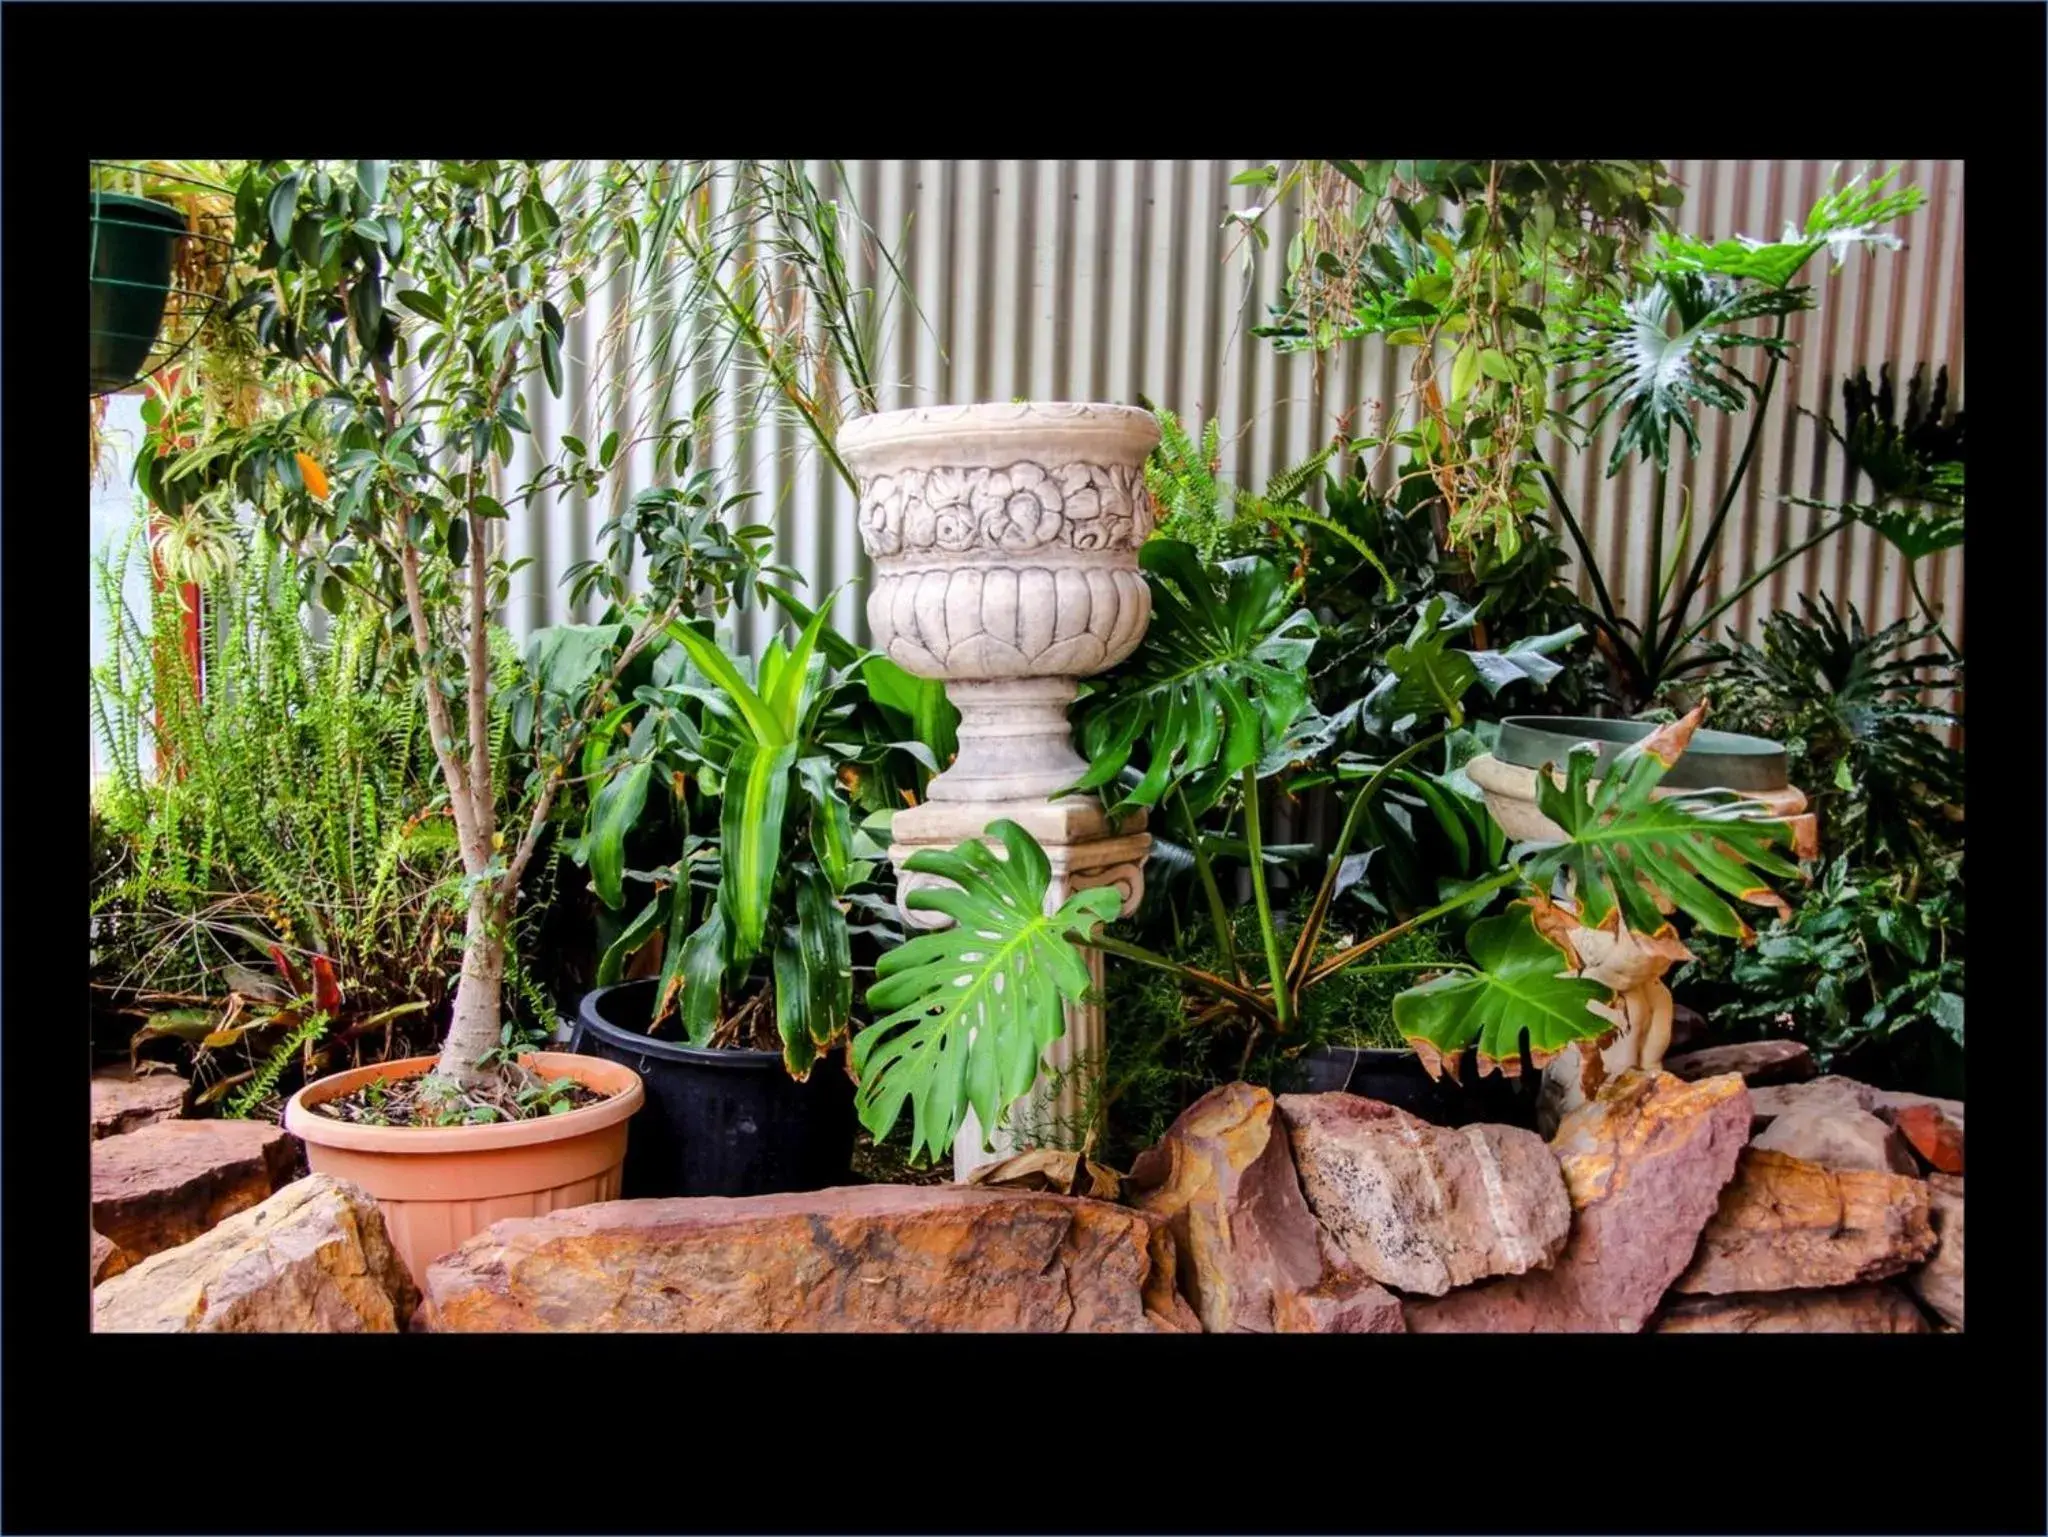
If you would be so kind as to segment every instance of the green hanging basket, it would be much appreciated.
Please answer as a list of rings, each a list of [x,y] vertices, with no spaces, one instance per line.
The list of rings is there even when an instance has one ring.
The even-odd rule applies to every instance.
[[[162,163],[129,164],[93,160],[89,211],[91,395],[98,396],[122,390],[158,372],[192,345],[218,304],[231,267],[233,254],[232,191]]]
[[[98,395],[126,388],[144,375],[161,330],[179,243],[188,230],[185,214],[170,205],[143,197],[94,191],[91,195],[91,394]]]

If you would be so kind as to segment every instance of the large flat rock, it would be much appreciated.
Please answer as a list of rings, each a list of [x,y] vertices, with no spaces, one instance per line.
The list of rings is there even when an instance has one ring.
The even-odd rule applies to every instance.
[[[1416,1332],[1639,1332],[1653,1315],[1671,1282],[1684,1270],[1732,1175],[1752,1118],[1748,1091],[1739,1076],[1727,1075],[1695,1083],[1631,1070],[1620,1075],[1563,1120],[1552,1142],[1574,1213],[1571,1239],[1551,1268],[1464,1288],[1437,1299],[1413,1299],[1404,1304],[1409,1330]]]
[[[864,1186],[758,1197],[617,1201],[499,1222],[428,1267],[416,1327],[448,1332],[1196,1332],[1200,1325],[1174,1288],[1174,1241],[1164,1221],[1122,1206],[1054,1194],[955,1186]]]
[[[231,1215],[260,1203],[292,1178],[298,1162],[297,1144],[281,1127],[257,1122],[221,1120],[172,1120],[96,1140],[92,1148],[92,1227],[119,1248],[129,1264],[194,1239]]]
[[[1770,1150],[1751,1148],[1743,1154],[1739,1171],[1700,1237],[1697,1256],[1673,1289],[1686,1294],[1734,1294],[1849,1285],[1894,1276],[1927,1258],[1935,1249],[1928,1186],[1916,1178],[1879,1171],[1832,1169]]]
[[[181,1117],[190,1084],[176,1073],[135,1073],[124,1063],[96,1070],[91,1077],[91,1108],[92,1138],[96,1139],[127,1133],[144,1126]]]
[[[1659,1333],[1929,1333],[1931,1328],[1913,1302],[1891,1286],[1882,1284],[1839,1289],[1796,1291],[1746,1296],[1678,1298],[1662,1313],[1655,1327]]]
[[[157,1253],[99,1287],[94,1296],[96,1332],[389,1333],[403,1329],[419,1301],[415,1286],[393,1246],[375,1201],[358,1187],[318,1173],[289,1185],[254,1207],[230,1217],[191,1242]]]

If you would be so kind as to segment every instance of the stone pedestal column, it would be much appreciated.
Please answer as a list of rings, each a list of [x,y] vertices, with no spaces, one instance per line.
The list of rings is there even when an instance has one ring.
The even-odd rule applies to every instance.
[[[1073,746],[1066,716],[1081,679],[1113,666],[1136,648],[1149,619],[1150,595],[1136,561],[1153,519],[1141,469],[1159,434],[1149,412],[1109,405],[1036,402],[919,409],[856,419],[840,429],[839,451],[862,482],[860,533],[876,572],[866,607],[874,646],[916,676],[942,679],[961,716],[958,757],[930,783],[926,804],[897,813],[890,854],[898,869],[918,848],[952,847],[1004,817],[1024,827],[1043,846],[1055,876],[1047,900],[1055,908],[1076,890],[1113,885],[1129,913],[1141,896],[1148,837],[1142,815],[1111,825],[1093,796],[1054,797],[1087,768]],[[1069,1142],[1085,1115],[1105,1048],[1100,1004],[1067,1009],[1066,1027],[1031,1094],[1008,1112],[989,1152],[971,1112],[955,1145],[956,1177],[1020,1147]],[[905,923],[926,928],[950,922],[941,914],[904,910]],[[898,903],[933,877],[899,875]],[[1099,989],[1102,957],[1090,958]]]
[[[990,822],[1005,817],[1026,828],[1044,848],[1052,871],[1045,911],[1054,912],[1076,891],[1100,887],[1115,888],[1127,916],[1142,898],[1144,865],[1151,842],[1142,812],[1123,818],[1112,828],[1094,799],[1074,796],[1026,803],[933,801],[897,814],[889,856],[900,871],[908,857],[923,848],[950,848],[981,833]],[[1106,1022],[1100,1002],[1065,1007],[1065,1033],[1046,1054],[1044,1071],[1028,1096],[1012,1107],[984,1150],[983,1127],[970,1109],[955,1143],[955,1178],[964,1181],[975,1168],[1031,1146],[1077,1146],[1085,1131],[1106,1050]],[[919,886],[941,884],[938,877],[905,873],[899,877],[898,907],[907,927],[940,927],[952,921],[941,913],[905,908],[902,901]],[[1098,993],[1103,984],[1103,955],[1090,951],[1088,961]]]

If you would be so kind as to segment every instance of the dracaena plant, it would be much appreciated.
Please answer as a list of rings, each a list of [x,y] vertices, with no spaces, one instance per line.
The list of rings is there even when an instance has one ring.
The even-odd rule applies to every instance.
[[[545,686],[525,727],[534,766],[514,816],[504,817],[493,793],[500,751],[492,736],[488,617],[505,598],[511,573],[499,535],[509,507],[568,486],[591,495],[621,462],[618,435],[607,434],[594,454],[573,436],[515,493],[509,470],[533,435],[529,412],[540,392],[560,393],[568,324],[592,287],[616,280],[631,291],[636,268],[623,254],[636,216],[638,178],[614,166],[579,169],[535,161],[260,162],[236,186],[237,252],[254,276],[237,308],[253,322],[268,376],[304,384],[315,400],[244,426],[225,421],[163,471],[167,481],[231,489],[293,548],[306,585],[335,604],[352,587],[383,608],[409,651],[447,810],[456,830],[466,919],[462,966],[431,1090],[436,1097],[503,1096],[501,1001],[521,880],[546,837],[553,808],[596,722],[615,706],[621,677],[682,606],[676,593],[659,594],[637,608],[632,622],[550,642]],[[611,575],[614,599],[627,606],[622,574]]]
[[[615,981],[622,961],[658,933],[666,935],[654,1020],[676,1011],[692,1044],[753,1039],[755,1018],[778,1034],[791,1072],[806,1075],[817,1053],[843,1031],[852,1000],[850,944],[841,898],[866,869],[854,859],[851,813],[836,774],[836,752],[820,735],[836,691],[818,641],[826,616],[822,609],[791,646],[775,637],[754,668],[734,659],[695,620],[671,622],[654,684],[643,690],[642,750],[625,754],[592,801],[586,845],[593,889],[610,908],[624,905],[626,834],[637,825],[657,778],[690,825],[693,799],[708,801],[716,822],[702,834],[686,834],[676,862],[645,877],[656,889],[600,963],[599,982]]]
[[[652,889],[601,960],[597,981],[614,983],[635,954],[659,941],[661,958],[651,1030],[672,1019],[695,1046],[778,1042],[789,1072],[801,1079],[845,1033],[852,1013],[853,908],[884,905],[870,887],[882,851],[865,826],[897,788],[917,787],[938,761],[922,730],[943,741],[952,725],[928,686],[829,628],[830,600],[814,612],[781,588],[762,587],[802,625],[793,642],[774,637],[757,662],[734,654],[709,617],[674,619],[653,647],[650,676],[602,727],[587,753],[600,782],[580,847],[597,897],[613,910],[625,910],[629,885]],[[659,841],[665,827],[674,858],[652,870],[627,869],[629,846]]]

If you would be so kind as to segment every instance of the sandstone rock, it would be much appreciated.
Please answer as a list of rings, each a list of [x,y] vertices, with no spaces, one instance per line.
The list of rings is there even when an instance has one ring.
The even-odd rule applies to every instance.
[[[1963,1173],[1965,1107],[1963,1102],[1902,1091],[1885,1090],[1842,1076],[1826,1076],[1801,1084],[1787,1084],[1758,1089],[1754,1094],[1758,1131],[1776,1118],[1797,1111],[1862,1111],[1873,1115],[1897,1130],[1907,1144],[1940,1173]],[[1917,1164],[1898,1172],[1918,1172]]]
[[[186,1079],[170,1073],[134,1074],[127,1065],[121,1064],[94,1071],[91,1080],[92,1138],[97,1139],[133,1131],[145,1125],[178,1118],[182,1114],[189,1085]]]
[[[1964,1174],[1964,1128],[1960,1113],[1951,1115],[1939,1101],[1925,1101],[1881,1108],[1879,1114],[1888,1114],[1893,1128],[1930,1167],[1943,1175],[1958,1176]]]
[[[1836,1170],[1869,1170],[1918,1176],[1919,1166],[1904,1138],[1875,1114],[1845,1106],[1821,1104],[1796,1108],[1773,1117],[1765,1128],[1752,1137],[1751,1147],[1780,1153]]]
[[[1919,1180],[1885,1172],[1830,1169],[1777,1152],[1752,1148],[1743,1154],[1741,1166],[1702,1235],[1695,1259],[1673,1289],[1683,1293],[1730,1294],[1847,1285],[1895,1275],[1930,1255],[1934,1247],[1927,1186]]]
[[[1964,1324],[1964,1180],[1938,1172],[1928,1179],[1931,1221],[1937,1241],[1935,1250],[1926,1263],[1907,1277],[1906,1285],[1947,1324],[1960,1331]]]
[[[1437,1127],[1397,1108],[1349,1093],[1280,1096],[1296,1171],[1309,1211],[1349,1261],[1372,1280],[1409,1292],[1435,1296],[1489,1276],[1514,1275],[1549,1265],[1563,1249],[1570,1233],[1571,1209],[1557,1161],[1534,1132],[1508,1126],[1477,1124],[1455,1129]]]
[[[1748,1092],[1739,1077],[1728,1075],[1690,1084],[1669,1075],[1630,1072],[1611,1083],[1562,1123],[1551,1147],[1562,1169],[1574,1216],[1571,1238],[1551,1269],[1488,1282],[1433,1300],[1410,1301],[1405,1308],[1408,1329],[1419,1332],[1637,1332],[1650,1319],[1671,1281],[1684,1270],[1742,1151],[1751,1116]]]
[[[1406,1332],[1401,1300],[1359,1273],[1333,1270],[1313,1288],[1281,1292],[1275,1297],[1274,1332],[1328,1334]]]
[[[1869,1103],[1867,1107],[1882,1116],[1890,1118],[1902,1110],[1915,1107],[1931,1108],[1953,1123],[1959,1135],[1966,1115],[1963,1101],[1900,1091],[1883,1090],[1862,1086],[1866,1090]]]
[[[224,1219],[261,1202],[292,1178],[299,1157],[295,1142],[281,1127],[257,1122],[217,1120],[173,1120],[97,1140],[92,1148],[93,1226],[127,1254],[131,1263],[194,1239]]]
[[[1752,1087],[1789,1083],[1813,1078],[1816,1069],[1810,1052],[1804,1044],[1788,1040],[1763,1040],[1712,1047],[1665,1058],[1663,1069],[1689,1082],[1733,1072],[1741,1076]]]
[[[91,1235],[91,1258],[92,1284],[96,1287],[103,1281],[129,1268],[130,1261],[125,1252],[95,1229]]]
[[[501,1221],[429,1266],[414,1326],[447,1332],[1197,1332],[1199,1321],[1174,1289],[1174,1242],[1163,1221],[1127,1208],[1075,1197],[974,1187],[875,1185],[756,1197],[616,1201]]]
[[[1168,1225],[1174,1238],[1180,1288],[1209,1332],[1308,1332],[1317,1320],[1332,1322],[1352,1308],[1378,1306],[1323,1237],[1303,1198],[1284,1125],[1269,1091],[1242,1082],[1219,1086],[1186,1109],[1158,1144],[1139,1155],[1128,1178],[1135,1206]],[[1313,1291],[1303,1302],[1280,1317],[1282,1300]]]
[[[158,1253],[98,1289],[95,1295],[96,1332],[385,1333],[402,1331],[419,1297],[373,1199],[359,1188],[326,1175],[314,1175],[287,1186],[255,1207],[230,1217],[190,1243]]]
[[[1752,1108],[1758,1130],[1780,1115],[1796,1110],[1826,1109],[1871,1111],[1874,1107],[1876,1090],[1855,1080],[1834,1076],[1823,1076],[1804,1083],[1790,1083],[1757,1087],[1752,1090]]]
[[[1746,1296],[1680,1298],[1663,1312],[1654,1332],[1696,1333],[1930,1333],[1928,1323],[1910,1299],[1888,1285],[1871,1285],[1837,1290],[1806,1290]]]

